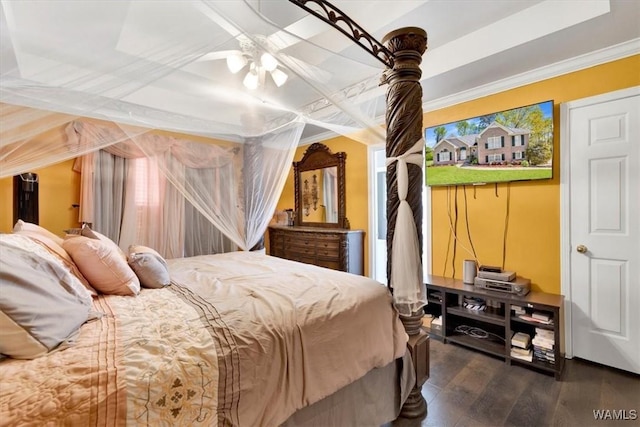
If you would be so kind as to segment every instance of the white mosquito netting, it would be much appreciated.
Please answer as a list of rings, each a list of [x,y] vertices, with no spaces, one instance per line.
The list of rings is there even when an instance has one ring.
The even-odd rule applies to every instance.
[[[248,250],[259,243],[273,214],[300,140],[317,134],[344,135],[364,143],[385,143],[385,134],[380,124],[384,109],[383,89],[377,88],[384,65],[330,26],[288,1],[71,1],[2,1],[0,85],[0,177],[8,177],[65,160],[76,159],[76,169],[82,173],[80,221],[90,223],[126,248],[129,243],[147,244],[172,257],[237,249]]]

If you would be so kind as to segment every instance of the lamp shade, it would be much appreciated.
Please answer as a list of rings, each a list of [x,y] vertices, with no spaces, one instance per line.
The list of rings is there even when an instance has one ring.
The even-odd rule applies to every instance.
[[[249,89],[253,90],[257,88],[259,84],[259,77],[255,70],[250,70],[245,77],[243,81],[244,86],[248,88]]]
[[[278,87],[282,86],[287,80],[288,79],[288,75],[284,72],[281,70],[277,68],[270,72],[273,80]]]
[[[270,71],[274,71],[277,68],[278,64],[277,60],[270,54],[270,53],[267,52],[263,53],[260,59],[262,67],[267,71],[272,72]]]
[[[238,72],[247,64],[247,60],[242,54],[238,53],[233,53],[227,57],[227,65],[230,71],[234,74]]]

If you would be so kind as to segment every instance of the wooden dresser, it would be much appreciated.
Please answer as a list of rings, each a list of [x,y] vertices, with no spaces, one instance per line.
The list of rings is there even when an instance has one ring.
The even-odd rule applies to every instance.
[[[269,229],[269,251],[270,255],[356,274],[364,275],[364,230],[353,230],[333,228],[271,225]]]

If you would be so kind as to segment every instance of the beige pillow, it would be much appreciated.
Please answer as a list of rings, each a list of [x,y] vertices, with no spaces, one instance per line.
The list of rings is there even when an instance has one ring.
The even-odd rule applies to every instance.
[[[128,295],[137,295],[140,291],[140,282],[134,272],[118,252],[114,250],[112,245],[100,239],[94,239],[82,236],[70,236],[64,240],[63,247],[71,256],[83,274],[95,289],[105,294]]]
[[[14,228],[14,233],[28,237],[37,242],[62,261],[70,272],[75,275],[92,294],[96,295],[97,293],[90,285],[88,281],[78,268],[71,257],[62,246],[63,239],[57,236],[45,229],[37,225],[18,220]]]
[[[24,232],[28,232],[35,235],[40,235],[45,238],[54,242],[61,247],[64,239],[58,236],[44,228],[36,224],[25,222],[22,220],[18,220],[14,226],[13,231],[16,233]]]

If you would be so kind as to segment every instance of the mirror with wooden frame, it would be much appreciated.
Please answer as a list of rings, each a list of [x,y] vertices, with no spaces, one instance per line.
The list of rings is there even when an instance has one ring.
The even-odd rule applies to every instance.
[[[302,226],[349,229],[349,223],[346,217],[345,170],[346,152],[332,153],[328,147],[320,143],[313,143],[304,154],[302,160],[293,163],[294,171],[295,213],[295,225]]]

